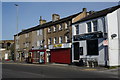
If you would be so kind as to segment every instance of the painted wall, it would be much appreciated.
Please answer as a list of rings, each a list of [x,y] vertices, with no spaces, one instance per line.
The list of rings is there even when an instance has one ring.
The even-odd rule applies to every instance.
[[[107,15],[108,31],[108,35],[109,45],[108,49],[109,47],[109,66],[118,66],[118,62],[119,58],[118,60],[119,52],[119,47],[118,43],[119,45],[118,40],[119,40],[118,37],[118,23],[117,14],[117,10]],[[112,34],[116,34],[117,36],[116,37],[112,39],[111,36]]]
[[[97,56],[88,56],[87,53],[87,45],[86,40],[80,41],[73,41],[73,44],[75,42],[79,42],[80,46],[78,47],[83,47],[83,55],[80,56],[80,58],[96,58],[94,59],[98,60],[98,64],[101,65],[105,65],[105,56],[104,52],[105,50],[103,44],[103,38],[99,38],[101,39],[98,39],[98,45],[99,49],[98,47],[99,53],[99,55]],[[87,24],[85,23],[90,22],[97,19],[92,19],[94,20],[87,20],[89,21],[79,23],[79,31],[80,29],[79,34],[81,34],[88,33],[87,28]],[[98,31],[102,31],[103,33],[104,29],[103,26],[104,28],[104,17],[99,17],[101,18],[97,18],[98,22]],[[76,35],[76,29],[74,24],[72,27],[72,34],[75,35]],[[72,52],[74,53],[74,49],[72,47]],[[91,25],[93,25],[92,22]],[[74,57],[74,56],[72,53],[73,57]],[[75,46],[71,46],[73,47]]]
[[[118,39],[119,43],[119,57],[118,55],[119,59],[119,65],[120,65],[120,9],[118,9],[117,18],[118,16],[118,33],[119,33],[118,35],[119,37],[118,36],[119,41]],[[120,3],[120,2],[119,1],[119,3]]]

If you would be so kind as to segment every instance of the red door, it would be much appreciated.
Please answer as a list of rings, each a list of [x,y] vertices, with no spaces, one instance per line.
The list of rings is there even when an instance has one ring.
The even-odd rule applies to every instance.
[[[51,62],[54,63],[63,63],[70,64],[71,62],[71,54],[70,56],[71,52],[70,49],[54,49],[52,50],[51,51]]]

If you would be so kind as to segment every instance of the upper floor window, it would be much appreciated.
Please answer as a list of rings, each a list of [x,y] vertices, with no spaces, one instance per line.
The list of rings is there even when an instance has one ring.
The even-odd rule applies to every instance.
[[[62,24],[59,24],[59,30],[62,30]]]
[[[37,35],[39,35],[37,36],[42,35],[42,30],[40,29],[41,30],[37,30]]]
[[[93,21],[93,31],[97,31],[98,25],[97,20]]]
[[[51,32],[51,27],[49,27],[48,30],[48,32]]]
[[[65,36],[65,42],[69,42],[69,36],[67,36],[69,35]]]
[[[79,34],[79,25],[75,25],[76,29],[76,34]]]
[[[29,33],[26,33],[25,36],[26,38],[29,37]]]
[[[56,26],[57,25],[53,26],[53,30],[55,33],[56,29]]]
[[[67,23],[65,23],[65,29],[69,28],[68,27]]]
[[[55,45],[57,42],[57,38],[55,37],[53,42],[54,42]]]
[[[91,22],[88,22],[87,24],[88,32],[92,32]]]
[[[60,36],[59,39],[59,43],[62,43],[62,36]]]
[[[52,42],[52,39],[50,37],[48,40],[48,41],[49,46]]]

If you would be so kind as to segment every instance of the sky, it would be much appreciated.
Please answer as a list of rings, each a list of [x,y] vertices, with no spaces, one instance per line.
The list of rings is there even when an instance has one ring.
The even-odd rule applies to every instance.
[[[16,8],[14,4],[18,4],[19,5],[18,12],[18,32],[19,32],[23,29],[25,29],[33,27],[39,25],[39,19],[41,15],[43,20],[44,19],[48,21],[47,22],[51,21],[52,19],[52,14],[59,14],[60,16],[60,18],[62,18],[72,15],[76,13],[78,13],[82,11],[82,8],[87,8],[87,11],[94,10],[92,11],[97,11],[114,6],[118,5],[118,3],[116,2],[2,2],[2,40],[12,40],[14,39],[14,35],[17,33],[16,24],[17,20],[16,22]]]

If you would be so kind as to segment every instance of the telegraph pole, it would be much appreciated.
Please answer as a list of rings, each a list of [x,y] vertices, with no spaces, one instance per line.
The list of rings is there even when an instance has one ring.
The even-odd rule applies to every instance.
[[[16,59],[17,61],[18,53],[18,7],[20,7],[16,4],[14,4],[16,8],[16,34],[17,32],[16,42],[17,46],[16,44],[17,48],[17,49],[15,48],[17,51]]]

